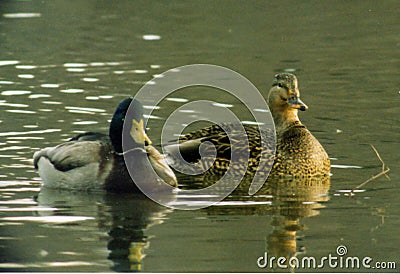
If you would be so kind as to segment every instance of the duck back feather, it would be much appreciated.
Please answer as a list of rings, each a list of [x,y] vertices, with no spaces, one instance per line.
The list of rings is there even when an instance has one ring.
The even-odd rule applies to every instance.
[[[114,162],[114,158],[112,154],[112,147],[111,143],[102,141],[83,141],[76,137],[74,139],[56,146],[43,149],[34,154],[34,166],[38,169],[40,177],[42,178],[44,186],[52,188],[69,189],[101,189],[107,178],[109,173],[113,166]]]

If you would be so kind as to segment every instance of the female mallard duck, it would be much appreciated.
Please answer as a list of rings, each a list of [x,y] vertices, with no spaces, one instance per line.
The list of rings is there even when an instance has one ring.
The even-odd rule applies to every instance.
[[[244,127],[248,138],[248,150],[246,144],[241,151],[251,153],[246,172],[252,174],[259,169],[260,152],[266,156],[268,166],[272,166],[271,175],[286,176],[304,176],[327,175],[330,171],[330,160],[324,149],[318,141],[300,121],[298,117],[298,110],[304,111],[309,108],[301,100],[296,76],[289,73],[281,73],[276,75],[269,93],[268,104],[274,120],[276,132],[276,154],[272,146],[275,139],[272,131],[262,131],[263,136],[267,142],[261,150],[260,133],[257,127],[249,125],[240,125]],[[169,145],[165,147],[171,161],[179,166],[178,151],[186,161],[194,164],[198,168],[194,172],[205,171],[211,166],[207,173],[214,174],[223,174],[228,168],[231,155],[230,142],[227,133],[217,124],[185,135],[180,137],[178,145]],[[206,152],[201,153],[201,145],[208,142],[212,143],[216,151],[216,158],[207,157],[207,151],[213,150],[203,146]],[[239,132],[239,125],[231,124],[222,126],[231,134],[235,131]],[[230,141],[238,146],[245,144],[240,136]]]
[[[300,94],[297,79],[295,75],[288,73],[276,74],[268,98],[268,104],[274,120],[277,137],[277,143],[275,159],[271,174],[278,175],[295,175],[304,176],[327,175],[330,173],[330,160],[326,152],[321,144],[301,122],[298,117],[298,110],[304,111],[308,109],[307,105],[300,100]]]
[[[153,147],[145,132],[142,105],[136,99],[128,98],[120,102],[112,118],[109,130],[109,135],[92,132],[83,133],[76,136],[64,143],[35,152],[34,157],[34,165],[37,169],[45,187],[65,189],[103,189],[116,192],[134,192],[138,190],[127,169],[124,157],[129,159],[129,163],[135,171],[135,178],[147,180],[152,168],[162,180],[172,186],[177,186],[176,177],[159,152]],[[125,131],[128,135],[127,142],[124,146],[125,152],[123,152],[122,137]],[[131,119],[132,123],[127,123],[130,129],[123,131],[124,119]]]

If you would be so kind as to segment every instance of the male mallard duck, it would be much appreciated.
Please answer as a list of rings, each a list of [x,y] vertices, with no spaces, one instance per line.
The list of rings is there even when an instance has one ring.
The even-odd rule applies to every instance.
[[[243,145],[242,151],[251,153],[246,172],[252,174],[259,168],[260,150],[266,157],[268,166],[272,166],[271,175],[309,176],[330,174],[330,160],[324,149],[318,141],[300,121],[298,117],[298,110],[304,111],[308,108],[301,100],[296,76],[289,73],[281,73],[276,75],[269,93],[268,104],[274,119],[276,131],[276,155],[273,148],[274,138],[272,131],[261,131],[267,143],[261,150],[260,132],[256,126],[228,124],[223,125],[230,134],[237,131],[240,126],[244,126],[249,142],[249,151],[243,140],[243,136],[239,136],[230,141],[237,146]],[[206,173],[217,174],[223,174],[228,168],[231,155],[231,149],[228,135],[219,125],[214,125],[187,134],[180,137],[178,144],[164,146],[171,161],[179,166],[178,151],[187,162],[194,163],[194,167],[188,171],[206,171],[211,165],[211,169]],[[203,147],[203,157],[200,157],[202,144],[206,145],[207,141],[212,143],[216,152],[215,163],[213,157],[207,157],[208,151],[212,151],[210,144]],[[240,167],[232,167],[241,172]]]
[[[133,166],[138,179],[148,179],[151,166],[162,180],[172,186],[177,186],[176,177],[157,150],[151,146],[151,142],[145,132],[143,117],[143,108],[140,102],[129,97],[120,102],[112,118],[108,135],[100,133],[90,132],[77,135],[68,141],[56,146],[43,149],[34,153],[34,165],[37,169],[45,187],[65,189],[104,189],[116,192],[133,192],[139,190],[131,178],[125,164],[124,157],[129,159],[129,164]],[[129,135],[127,144],[124,144],[125,152],[123,152],[122,141],[122,136],[124,132]],[[124,119],[131,119],[128,130],[123,131]]]

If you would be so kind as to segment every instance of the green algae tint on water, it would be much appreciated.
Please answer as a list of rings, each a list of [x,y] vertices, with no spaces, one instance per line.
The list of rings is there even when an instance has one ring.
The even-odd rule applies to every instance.
[[[398,1],[307,2],[287,1],[279,2],[253,1],[249,2],[211,1],[170,2],[158,1],[56,1],[1,1],[0,17],[0,267],[1,271],[102,272],[118,271],[177,272],[398,272],[400,265],[398,251],[400,218],[398,153],[399,47]],[[302,100],[310,109],[299,114],[301,120],[324,147],[331,159],[331,177],[323,180],[284,180],[269,182],[253,196],[248,196],[248,185],[244,184],[219,204],[199,210],[170,210],[138,195],[76,192],[49,190],[40,191],[41,181],[32,164],[33,153],[39,149],[61,143],[79,133],[87,131],[107,132],[114,109],[121,99],[133,95],[148,81],[170,69],[191,64],[211,64],[226,67],[248,78],[266,98],[275,73],[288,72],[297,75]],[[211,88],[191,87],[174,92],[157,106],[152,105],[150,98],[142,102],[148,122],[147,133],[160,150],[162,126],[173,110],[195,100],[213,100],[217,106],[227,108],[248,124],[254,121],[251,113],[233,96]],[[189,197],[178,193],[170,203],[189,206],[203,204],[209,197]],[[351,194],[352,189],[382,171],[382,164],[369,144],[376,148],[389,171],[390,181],[382,175]],[[180,182],[182,187],[190,185],[202,188],[205,182],[186,178]],[[338,257],[338,265],[320,264],[322,257]],[[184,108],[186,116],[204,117],[203,113]],[[360,268],[344,265],[349,259],[360,259]],[[207,124],[190,124],[187,131],[197,129]],[[362,259],[370,256],[369,268],[362,265]],[[287,264],[269,263],[272,256]],[[302,261],[311,264],[301,268]]]

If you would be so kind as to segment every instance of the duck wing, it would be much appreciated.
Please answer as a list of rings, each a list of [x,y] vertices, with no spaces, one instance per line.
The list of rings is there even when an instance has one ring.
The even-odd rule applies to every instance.
[[[261,155],[266,155],[268,162],[272,162],[275,151],[275,139],[273,130],[260,132],[259,128],[254,126],[231,123],[232,124],[223,124],[223,128],[218,125],[214,125],[192,132],[180,137],[177,144],[168,145],[164,147],[168,157],[168,161],[179,166],[181,157],[186,161],[190,163],[198,164],[200,169],[204,171],[211,166],[216,170],[228,168],[232,153],[232,146],[235,147],[233,151],[236,159],[245,159],[249,156],[249,169],[257,168]],[[261,145],[261,136],[267,141]]]
[[[228,134],[232,138],[231,142],[235,142],[239,140],[244,140],[245,135],[243,135],[243,131],[238,130],[237,125],[232,125],[226,124],[224,128],[228,131],[224,131],[219,125],[214,125],[195,131],[186,134],[180,137],[177,144],[166,145],[164,148],[170,158],[178,158],[181,154],[184,160],[190,163],[195,163],[202,158],[206,158],[215,157],[227,159],[231,159],[231,143]]]
[[[41,157],[47,158],[57,170],[64,172],[76,168],[88,165],[92,163],[101,163],[108,158],[112,152],[112,147],[110,141],[106,139],[107,135],[93,134],[86,134],[84,135],[79,135],[73,138],[69,141],[53,147],[49,147],[36,152],[34,155],[34,164],[35,168],[38,168],[38,163]]]

